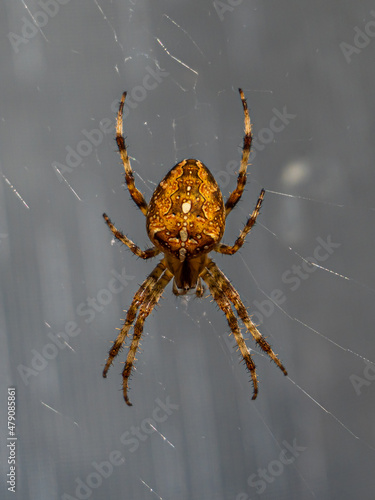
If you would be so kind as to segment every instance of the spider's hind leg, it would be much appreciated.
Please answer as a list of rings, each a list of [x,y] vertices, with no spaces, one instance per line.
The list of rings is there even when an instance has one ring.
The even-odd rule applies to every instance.
[[[237,185],[234,191],[230,195],[225,205],[226,213],[226,217],[230,212],[236,205],[240,199],[242,195],[244,188],[246,184],[246,175],[247,167],[249,159],[252,140],[252,132],[250,119],[246,100],[243,92],[240,88],[239,91],[243,107],[244,113],[244,124],[245,134],[243,140],[243,150],[241,163],[237,181]]]
[[[147,204],[142,194],[135,186],[134,180],[134,176],[127,151],[125,140],[123,136],[123,112],[124,104],[127,92],[124,92],[122,96],[117,117],[116,132],[116,140],[122,161],[125,171],[125,179],[131,196],[134,201],[140,209],[145,216],[147,213]]]

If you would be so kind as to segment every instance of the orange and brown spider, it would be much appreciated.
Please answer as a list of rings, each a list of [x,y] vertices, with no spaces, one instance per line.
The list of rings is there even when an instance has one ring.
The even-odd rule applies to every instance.
[[[173,294],[182,295],[193,289],[198,297],[202,297],[204,292],[202,280],[206,283],[214,299],[227,318],[231,330],[236,340],[246,365],[251,374],[254,390],[252,399],[257,398],[258,386],[255,365],[240,330],[237,319],[232,308],[232,303],[240,318],[259,346],[287,376],[286,370],[268,343],[253,323],[238,293],[227,278],[208,255],[212,251],[232,255],[241,248],[247,235],[256,222],[265,193],[262,189],[255,208],[233,246],[220,243],[224,233],[226,218],[241,198],[246,182],[246,174],[252,139],[251,125],[246,101],[243,91],[239,89],[244,112],[245,132],[243,143],[243,153],[236,188],[231,194],[225,204],[219,186],[206,166],[200,161],[193,159],[185,159],[172,168],[155,190],[148,205],[140,191],[136,188],[123,134],[123,110],[126,92],[123,93],[117,117],[116,140],[125,171],[125,178],[131,197],[146,217],[147,233],[154,246],[144,251],[137,246],[114,226],[106,214],[102,215],[116,238],[129,247],[134,254],[144,259],[149,259],[163,252],[164,257],[149,275],[136,293],[127,314],[125,322],[109,354],[103,373],[105,378],[114,359],[123,345],[134,322],[134,331],[123,372],[123,393],[126,403],[131,406],[128,396],[128,385],[145,320],[153,310],[168,283],[173,279]]]

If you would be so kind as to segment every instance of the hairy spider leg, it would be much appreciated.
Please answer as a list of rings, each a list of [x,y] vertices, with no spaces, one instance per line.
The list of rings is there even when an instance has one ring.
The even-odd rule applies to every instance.
[[[233,246],[231,246],[220,243],[213,249],[217,252],[224,254],[231,255],[237,252],[242,246],[244,242],[247,235],[250,231],[254,225],[259,214],[261,206],[265,193],[264,189],[262,189],[258,200],[255,208],[253,212],[249,218],[239,236],[235,242]]]
[[[125,171],[125,179],[131,196],[134,201],[144,215],[146,215],[148,206],[142,194],[135,186],[133,173],[127,151],[125,140],[123,136],[123,112],[124,104],[127,93],[123,92],[121,100],[117,117],[116,132],[116,140],[122,161]]]
[[[105,221],[116,238],[124,244],[137,256],[141,258],[146,259],[152,258],[159,254],[160,250],[155,247],[149,249],[143,250],[138,247],[133,241],[128,238],[114,226],[108,216],[104,212],[103,217]]]
[[[258,383],[256,373],[256,368],[248,347],[247,346],[240,330],[237,319],[232,309],[229,299],[223,291],[220,285],[206,268],[201,276],[207,284],[214,299],[226,316],[230,329],[234,336],[246,365],[251,375],[253,386],[253,395],[252,399],[256,399],[258,392]]]
[[[225,205],[226,217],[230,212],[236,205],[240,199],[242,195],[246,182],[246,175],[247,167],[249,159],[252,140],[252,132],[250,119],[246,100],[244,96],[242,89],[239,90],[244,112],[244,126],[245,134],[243,140],[243,147],[242,158],[241,162],[238,176],[237,181],[237,185],[235,189],[230,195]]]
[[[165,288],[173,277],[173,275],[167,268],[158,281],[148,288],[139,310],[138,316],[134,326],[134,331],[132,341],[128,353],[124,369],[122,374],[123,376],[123,393],[126,404],[132,406],[127,394],[129,377],[130,377],[134,363],[135,357],[143,330],[143,326],[145,321],[159,300]]]
[[[162,260],[153,270],[144,281],[136,293],[129,309],[128,309],[126,318],[124,324],[113,345],[109,352],[108,358],[103,373],[103,377],[106,378],[108,370],[112,364],[114,359],[118,354],[122,346],[135,319],[138,310],[144,299],[144,297],[155,285],[166,268],[164,261]]]
[[[252,321],[236,289],[232,285],[228,279],[213,261],[209,261],[207,268],[214,280],[226,296],[234,305],[239,316],[254,339],[261,348],[275,363],[286,376],[287,374],[286,370],[268,343],[258,330]]]

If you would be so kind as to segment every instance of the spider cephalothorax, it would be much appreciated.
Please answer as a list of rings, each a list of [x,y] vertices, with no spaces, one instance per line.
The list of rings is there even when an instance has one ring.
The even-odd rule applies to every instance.
[[[233,246],[224,245],[220,242],[224,233],[226,218],[241,197],[246,181],[246,172],[252,139],[250,119],[245,98],[241,89],[239,89],[245,116],[245,132],[242,159],[236,187],[224,205],[221,192],[217,183],[207,167],[200,161],[193,159],[185,159],[172,168],[156,188],[148,204],[135,186],[133,173],[131,168],[123,135],[123,109],[126,93],[122,97],[117,118],[116,139],[125,170],[125,177],[131,196],[146,217],[147,233],[154,246],[144,252],[116,228],[105,213],[103,217],[116,238],[128,246],[133,253],[140,257],[147,259],[163,253],[163,258],[143,283],[135,295],[126,317],[125,323],[111,349],[103,373],[104,378],[127,337],[134,322],[134,331],[123,373],[123,392],[126,403],[131,406],[128,396],[128,382],[133,366],[145,320],[155,306],[168,283],[173,279],[173,292],[177,295],[185,294],[193,289],[199,298],[204,294],[201,279],[206,283],[214,299],[225,314],[246,365],[250,372],[254,388],[253,400],[257,397],[258,387],[255,366],[240,330],[232,305],[254,339],[286,375],[287,372],[268,343],[253,324],[247,311],[234,287],[208,255],[212,251],[230,255],[235,253],[243,244],[246,236],[256,222],[264,196],[263,189],[254,210]]]

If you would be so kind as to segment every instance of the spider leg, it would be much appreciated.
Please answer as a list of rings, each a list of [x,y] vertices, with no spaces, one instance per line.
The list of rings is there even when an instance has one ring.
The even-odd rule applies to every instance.
[[[122,96],[117,117],[116,132],[116,140],[122,161],[125,171],[125,179],[131,196],[134,201],[140,209],[145,216],[147,213],[147,204],[142,194],[135,186],[133,173],[127,151],[125,140],[123,136],[123,113],[124,103],[126,96],[127,92],[123,92]]]
[[[173,277],[173,275],[167,268],[164,273],[157,282],[156,282],[149,288],[142,304],[140,308],[136,322],[134,326],[134,332],[131,344],[128,353],[123,373],[123,393],[126,404],[132,406],[127,394],[129,378],[130,377],[135,359],[136,352],[138,348],[140,340],[143,330],[143,326],[146,319],[152,311],[160,298],[165,288]]]
[[[131,304],[128,310],[125,322],[112,347],[109,352],[108,358],[103,373],[103,377],[106,378],[107,373],[114,359],[118,354],[123,344],[134,321],[138,310],[143,300],[144,296],[156,283],[165,269],[164,261],[161,261],[145,280],[135,295]]]
[[[141,249],[132,241],[120,232],[112,223],[108,216],[104,212],[103,217],[105,221],[116,238],[124,244],[136,255],[144,259],[148,259],[154,257],[161,252],[155,247],[153,247],[144,251]]]
[[[246,182],[246,173],[250,152],[252,140],[252,135],[251,124],[246,100],[243,92],[241,88],[239,91],[243,107],[244,113],[244,124],[245,134],[243,140],[243,150],[241,163],[237,181],[237,185],[236,189],[232,192],[227,201],[225,205],[226,217],[235,206],[238,202],[242,195]]]
[[[233,246],[231,246],[219,243],[214,249],[216,251],[223,254],[227,254],[231,255],[238,251],[242,246],[244,242],[247,235],[250,231],[254,225],[259,214],[261,206],[265,193],[264,189],[262,189],[258,200],[255,208],[253,212],[246,223],[246,224]]]
[[[258,392],[258,383],[256,373],[256,368],[248,347],[247,346],[240,330],[237,319],[233,311],[230,303],[225,293],[218,282],[217,282],[206,268],[201,276],[208,286],[211,293],[221,310],[225,313],[230,329],[234,336],[246,365],[250,373],[253,384],[253,395],[252,400],[256,399]]]
[[[239,316],[257,343],[261,348],[275,363],[286,376],[287,374],[286,370],[268,343],[258,330],[252,321],[238,293],[226,277],[213,261],[210,261],[207,266],[212,278],[220,287],[228,298],[234,305]]]

